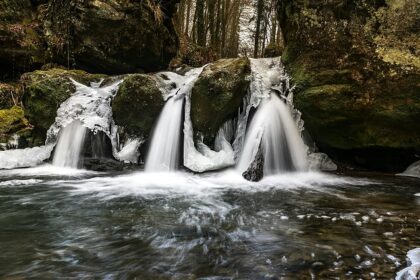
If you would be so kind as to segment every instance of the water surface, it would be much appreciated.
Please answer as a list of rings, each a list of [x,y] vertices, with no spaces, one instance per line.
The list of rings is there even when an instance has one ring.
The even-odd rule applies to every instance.
[[[383,175],[340,175],[313,173],[297,173],[267,178],[259,183],[250,183],[231,173],[202,175],[180,174],[108,173],[81,172],[49,167],[0,171],[0,277],[13,278],[55,279],[59,278],[138,279],[255,279],[393,279],[398,271],[406,267],[406,251],[420,246],[420,181],[416,179]]]

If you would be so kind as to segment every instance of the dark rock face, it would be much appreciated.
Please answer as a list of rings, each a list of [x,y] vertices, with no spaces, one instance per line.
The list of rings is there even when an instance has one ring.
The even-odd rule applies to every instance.
[[[135,72],[140,69],[146,71],[154,71],[167,68],[171,59],[176,55],[178,47],[178,39],[172,23],[172,16],[177,1],[161,1],[160,7],[156,0],[134,1],[120,0],[116,1],[100,0],[92,1],[69,0],[71,1],[54,1],[45,12],[46,20],[42,23],[49,52],[53,57],[53,61],[58,61],[65,65],[69,63],[78,68],[93,72],[112,74]]]
[[[257,182],[263,179],[264,173],[264,155],[263,150],[261,144],[260,146],[254,160],[248,168],[242,175],[246,180],[250,181]]]
[[[167,68],[171,59],[176,55],[179,43],[172,21],[177,0],[158,1],[154,0],[134,1],[119,0],[115,1],[99,0],[42,1],[20,0],[0,0],[0,79],[17,79],[21,73],[39,69],[43,64],[53,62],[72,68],[81,69],[95,73],[117,74],[141,71],[154,71]]]
[[[124,127],[126,133],[130,135],[141,136],[147,138],[151,132],[154,124],[157,120],[164,105],[164,101],[162,97],[162,93],[158,88],[155,80],[151,75],[137,74],[124,77],[124,82],[121,84],[116,96],[112,103],[113,116],[116,124],[120,126]]]
[[[416,154],[420,153],[420,93],[419,27],[420,17],[415,0],[401,1],[397,0],[383,1],[350,1],[340,0],[324,2],[283,0],[278,2],[280,20],[285,38],[286,48],[282,58],[297,87],[295,93],[296,107],[302,112],[306,128],[321,150],[326,152],[335,159],[351,162],[370,169],[400,171],[415,159]]]
[[[0,0],[0,79],[6,80],[9,79],[17,79],[20,72],[30,71],[41,66],[43,62],[42,58],[44,49],[43,48],[42,33],[39,22],[36,18],[37,10],[30,0]]]
[[[192,90],[191,105],[191,118],[195,133],[201,133],[204,137],[204,142],[209,145],[212,145],[217,132],[221,125],[229,119],[237,116],[237,113],[247,92],[250,83],[248,78],[251,70],[248,58],[239,58],[237,59],[222,59],[206,67],[196,82]]]

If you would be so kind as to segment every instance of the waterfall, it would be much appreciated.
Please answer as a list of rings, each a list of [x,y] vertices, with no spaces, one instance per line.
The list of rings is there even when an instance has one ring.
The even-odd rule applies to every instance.
[[[256,113],[248,129],[243,150],[236,169],[242,172],[246,171],[254,159],[260,147],[263,149],[264,161],[264,174],[267,175],[275,174],[284,171],[300,171],[306,169],[306,150],[302,139],[289,110],[286,106],[274,92],[270,97],[265,98]]]
[[[53,159],[53,165],[61,167],[65,167],[76,168],[81,167],[82,161],[82,155],[85,138],[87,132],[87,128],[82,125],[80,121],[76,120],[62,129],[59,134],[57,143]]]
[[[264,164],[263,170],[265,175],[269,175],[287,171],[299,171],[307,169],[307,149],[301,137],[301,131],[304,127],[300,125],[300,118],[294,119],[295,112],[288,104],[287,94],[289,94],[291,90],[289,83],[289,77],[285,74],[284,69],[281,64],[280,58],[274,58],[272,59],[251,59],[251,65],[252,73],[250,91],[248,96],[245,110],[239,115],[239,119],[237,135],[235,142],[235,149],[241,151],[237,165],[237,169],[240,173],[245,172],[256,158],[259,149],[262,149]],[[248,126],[251,108],[258,108],[249,125]],[[280,93],[280,97],[276,94]]]
[[[154,172],[173,171],[177,169],[179,164],[181,149],[180,150],[181,136],[181,132],[183,101],[184,97],[172,96],[166,103],[159,117],[157,125],[153,133],[151,144],[146,162],[145,170],[148,172]]]

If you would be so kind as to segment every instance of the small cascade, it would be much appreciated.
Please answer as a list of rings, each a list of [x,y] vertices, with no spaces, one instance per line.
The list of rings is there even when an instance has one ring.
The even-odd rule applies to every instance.
[[[116,133],[117,129],[112,118],[112,111],[110,103],[118,88],[121,81],[108,86],[100,87],[101,82],[97,83],[92,83],[90,87],[72,80],[76,88],[76,92],[72,96],[62,103],[57,111],[57,116],[55,122],[50,128],[47,133],[47,144],[56,144],[53,160],[53,165],[64,167],[79,168],[82,164],[82,153],[86,152],[88,157],[98,159],[109,157],[113,155],[117,155],[117,148],[118,138]],[[86,146],[86,151],[83,150]]]
[[[243,151],[238,163],[237,167],[240,172],[246,171],[253,161],[257,154],[260,147],[263,151],[264,165],[264,175],[270,175],[286,171],[302,171],[306,169],[307,163],[305,146],[290,112],[287,107],[275,93],[263,100],[250,125],[247,134]]]
[[[60,167],[80,168],[82,164],[82,155],[85,138],[88,130],[86,127],[84,127],[80,121],[76,120],[62,129],[59,134],[57,144],[55,148],[55,152],[53,158],[53,165]]]
[[[299,126],[300,118],[296,121],[294,116],[297,112],[293,111],[288,104],[287,94],[291,91],[289,84],[289,78],[285,74],[279,58],[273,59],[265,59],[251,60],[252,75],[250,93],[248,104],[243,113],[239,117],[239,121],[238,128],[236,144],[236,149],[242,150],[237,165],[237,170],[242,173],[248,169],[259,154],[258,160],[264,162],[263,171],[264,175],[270,175],[280,173],[286,171],[302,171],[307,169],[307,149],[302,139],[301,134],[303,127]],[[251,109],[258,107],[249,126],[245,122],[249,121],[249,116]],[[280,97],[276,94],[280,92]]]
[[[184,98],[176,96],[176,95],[168,99],[161,113],[156,127],[153,133],[151,144],[146,162],[145,170],[148,172],[165,172],[177,170],[179,166],[181,150],[180,143],[181,145],[182,118],[183,104]]]

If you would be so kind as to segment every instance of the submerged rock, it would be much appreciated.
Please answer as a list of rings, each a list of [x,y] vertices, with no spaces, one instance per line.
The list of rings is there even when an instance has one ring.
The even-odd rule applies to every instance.
[[[263,179],[264,175],[264,154],[261,144],[260,146],[254,160],[253,161],[250,165],[249,167],[242,175],[246,180],[250,181],[257,182]]]
[[[305,126],[321,150],[340,161],[347,161],[370,169],[389,170],[402,170],[411,162],[415,161],[415,154],[420,152],[420,85],[419,34],[418,24],[419,18],[416,0],[402,1],[360,1],[328,1],[324,3],[300,0],[296,1],[278,1],[279,15],[286,46],[282,59],[297,86],[295,90],[295,105],[302,112]]]
[[[157,120],[164,105],[164,101],[162,97],[162,93],[157,86],[156,81],[152,76],[143,74],[133,74],[125,77],[123,82],[120,86],[116,96],[113,101],[112,104],[113,115],[116,125],[123,127],[127,134],[147,138],[151,132],[154,124]]]
[[[191,118],[195,133],[204,135],[204,143],[212,146],[217,132],[223,123],[232,118],[236,117],[239,109],[246,94],[250,83],[248,78],[251,71],[249,59],[245,58],[238,58],[236,59],[222,59],[206,67],[197,80],[192,90],[191,103]]]

